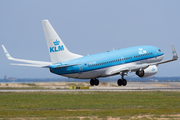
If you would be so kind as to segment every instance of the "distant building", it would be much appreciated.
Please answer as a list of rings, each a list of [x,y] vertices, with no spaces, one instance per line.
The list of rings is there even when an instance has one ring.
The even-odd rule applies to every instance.
[[[16,80],[18,79],[14,77],[10,77],[4,76],[4,80]]]

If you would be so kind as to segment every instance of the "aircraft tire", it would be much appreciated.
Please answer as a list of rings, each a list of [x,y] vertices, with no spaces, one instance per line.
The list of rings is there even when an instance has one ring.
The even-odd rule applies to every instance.
[[[94,83],[97,87],[99,84],[99,80],[97,79],[95,79],[95,83]]]
[[[90,85],[93,86],[95,85],[95,80],[93,79],[90,80]]]
[[[120,78],[117,82],[117,83],[120,87],[122,84],[122,80]]]
[[[125,79],[121,80],[123,81],[123,86],[126,86],[127,84],[127,80]]]

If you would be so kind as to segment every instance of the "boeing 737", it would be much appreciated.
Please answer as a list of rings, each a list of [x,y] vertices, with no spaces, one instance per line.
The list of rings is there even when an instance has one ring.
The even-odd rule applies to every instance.
[[[127,80],[123,77],[129,73],[135,72],[137,76],[141,77],[145,77],[154,75],[158,72],[157,66],[161,64],[177,60],[178,58],[176,51],[172,43],[171,45],[173,58],[165,61],[161,61],[164,57],[164,53],[158,48],[153,46],[147,45],[131,47],[118,50],[109,51],[101,53],[90,55],[84,56],[70,52],[60,38],[48,20],[43,20],[42,22],[44,31],[51,60],[51,62],[34,61],[32,60],[17,59],[10,56],[3,44],[2,46],[4,51],[8,59],[14,61],[23,62],[29,64],[10,64],[13,65],[28,66],[32,67],[49,68],[50,72],[59,75],[64,76],[69,78],[86,79],[90,79],[90,85],[94,85],[99,86],[99,77],[107,77],[115,75],[121,75],[121,79],[117,80],[117,83],[120,87],[121,85],[126,86]]]

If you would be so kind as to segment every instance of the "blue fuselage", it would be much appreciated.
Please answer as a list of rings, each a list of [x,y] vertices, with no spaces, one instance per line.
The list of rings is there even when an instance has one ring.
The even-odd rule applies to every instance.
[[[51,65],[50,68],[51,68],[53,73],[61,75],[63,74],[67,74],[80,73],[95,70],[109,67],[118,65],[125,64],[133,62],[139,61],[156,57],[163,55],[165,54],[158,48],[153,46],[136,46],[134,47],[126,48],[118,50],[111,51],[97,54],[86,56],[79,58],[71,60],[64,62]],[[63,68],[56,68],[54,67],[65,65],[70,65],[73,64],[78,64],[80,65],[71,66]]]

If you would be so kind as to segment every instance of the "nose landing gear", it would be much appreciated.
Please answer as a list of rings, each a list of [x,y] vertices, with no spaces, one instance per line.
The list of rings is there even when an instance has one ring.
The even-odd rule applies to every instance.
[[[97,87],[99,84],[99,80],[95,78],[94,78],[90,80],[90,85],[92,86],[96,85]]]

